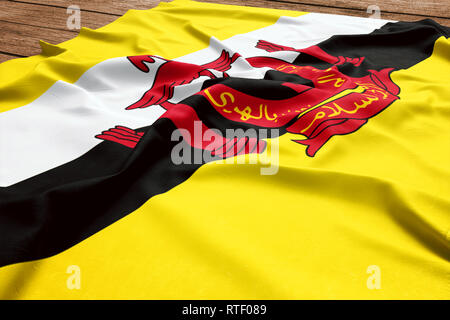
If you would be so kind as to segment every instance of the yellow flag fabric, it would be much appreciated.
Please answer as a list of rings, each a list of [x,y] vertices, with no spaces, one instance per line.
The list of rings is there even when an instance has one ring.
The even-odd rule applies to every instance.
[[[145,11],[131,10],[111,24],[97,30],[83,29],[75,39],[56,45],[41,42],[43,54],[0,64],[0,221],[3,226],[0,247],[0,298],[8,299],[450,299],[450,107],[450,42],[447,29],[430,20],[411,23],[175,0]],[[204,126],[221,130],[243,123],[242,128],[278,128],[277,136],[258,137],[254,151],[222,155],[233,164],[217,160],[178,166],[169,161],[174,142],[164,133],[175,127],[189,129],[193,120],[201,120]],[[192,141],[192,150],[213,150]],[[177,75],[199,71],[187,81]]]

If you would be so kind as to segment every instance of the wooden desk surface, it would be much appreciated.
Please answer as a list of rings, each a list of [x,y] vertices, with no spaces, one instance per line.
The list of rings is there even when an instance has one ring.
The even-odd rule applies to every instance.
[[[69,30],[66,25],[68,15],[66,10],[69,5],[78,5],[81,9],[81,26],[95,29],[110,23],[122,15],[129,9],[148,9],[157,5],[160,0],[69,0],[0,0],[0,62],[19,57],[23,57],[40,54],[39,39],[55,44],[65,41],[74,37],[78,34],[77,30]],[[403,21],[411,21],[431,18],[443,25],[450,26],[450,0],[307,0],[196,0],[199,1],[293,10],[312,12],[339,14],[367,17],[373,14],[367,12],[368,5],[377,5],[381,11],[381,18]]]

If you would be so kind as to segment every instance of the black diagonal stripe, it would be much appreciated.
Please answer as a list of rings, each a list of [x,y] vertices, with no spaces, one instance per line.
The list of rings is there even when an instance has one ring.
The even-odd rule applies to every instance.
[[[160,119],[151,128],[142,128],[148,131],[135,149],[130,149],[119,144],[106,141],[101,143],[82,156],[68,163],[6,188],[0,188],[0,266],[23,261],[37,259],[50,256],[68,248],[90,236],[136,209],[153,196],[167,191],[189,178],[200,165],[196,164],[174,165],[169,157],[173,146],[180,142],[170,141],[170,135],[176,128],[169,119]]]
[[[174,165],[170,157],[172,148],[179,141],[171,141],[171,134],[176,128],[169,119],[160,119],[149,127],[138,129],[147,132],[134,150],[106,140],[73,161],[6,188],[0,188],[0,266],[30,260],[47,257],[67,249],[135,210],[153,196],[167,191],[189,178],[202,164],[190,164]],[[431,56],[435,40],[442,35],[449,36],[446,29],[429,20],[414,23],[390,23],[368,35],[344,36],[335,36],[318,45],[325,51],[335,56],[366,57],[360,68],[354,68],[347,64],[339,67],[352,76],[361,76],[369,69],[380,69],[390,67],[397,69],[407,68]],[[285,75],[279,72],[271,72],[263,79],[259,80],[227,78],[205,82],[205,87],[220,83],[230,86],[242,92],[262,98],[285,99],[298,93],[288,87],[282,86],[281,82],[290,82],[308,85],[301,77]],[[200,119],[210,128],[217,128],[223,131],[228,128],[251,128],[252,126],[225,119],[211,107],[204,97],[196,95],[182,101],[195,109]],[[324,66],[323,62],[302,53],[294,63],[300,65],[311,65],[317,68]]]

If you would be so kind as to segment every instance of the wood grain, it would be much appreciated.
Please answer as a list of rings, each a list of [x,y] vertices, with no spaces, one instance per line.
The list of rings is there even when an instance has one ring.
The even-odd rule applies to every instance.
[[[346,15],[362,17],[368,17],[372,14],[367,12],[365,7],[364,10],[345,8],[337,8],[325,6],[321,6],[283,1],[284,2],[276,1],[252,0],[196,0],[202,2],[210,2],[226,4],[241,5],[257,7],[264,7],[268,8],[292,10],[310,12],[311,12]],[[399,13],[385,12],[381,11],[381,19],[404,21],[418,21],[426,18],[428,16]],[[443,25],[450,26],[450,18],[439,18],[433,17],[433,20]],[[450,3],[448,6],[449,14],[450,16]]]
[[[424,1],[414,0],[384,0],[380,1],[368,0],[286,0],[289,2],[305,5],[305,4],[312,5],[335,8],[354,9],[358,9],[366,12],[369,5],[376,5],[380,8],[382,13],[399,13],[435,17],[449,17],[449,9],[450,5],[448,1],[436,0],[428,0]]]
[[[2,2],[2,13],[0,13],[0,21],[5,21],[19,24],[36,26],[59,30],[70,31],[67,26],[67,19],[69,15],[66,8],[47,6],[9,1],[4,4]],[[81,10],[80,14],[81,20],[81,26],[95,29],[103,26],[117,19],[117,16],[104,13],[86,12]],[[78,32],[76,29],[74,32]]]
[[[24,3],[31,3],[41,5],[63,8],[64,9],[71,5],[78,5],[83,11],[90,12],[95,12],[104,13],[121,16],[129,9],[147,9],[152,8],[158,5],[162,1],[156,0],[128,0],[124,1],[118,0],[69,0],[71,1],[63,0],[13,0],[9,2]],[[163,2],[171,2],[168,0],[163,0]]]
[[[233,0],[229,1],[215,0],[198,0],[198,1],[236,4],[240,5],[257,6],[277,8],[283,9],[289,7],[310,7],[308,8],[322,7],[323,12],[334,13],[336,8],[345,9],[340,12],[356,10],[366,13],[369,5],[377,5],[380,9],[382,14],[386,15],[393,13],[404,15],[408,15],[449,18],[450,16],[450,2],[446,0],[380,0],[376,1],[372,0]],[[83,10],[113,14],[122,15],[129,9],[148,9],[157,5],[161,1],[157,0],[129,0],[125,1],[111,0],[71,0],[70,4],[78,5]],[[32,3],[63,8],[68,6],[68,0],[12,0],[15,2],[21,2]],[[169,0],[162,1],[170,2]]]
[[[0,53],[0,63],[2,62],[16,58],[17,58],[19,57],[8,54]]]
[[[47,28],[20,24],[3,21],[0,21],[0,42],[1,46],[0,49],[3,53],[27,56],[39,54],[41,51],[39,43],[39,39],[51,43],[58,43],[72,38],[77,35],[75,32],[51,29]]]
[[[0,0],[0,63],[16,56],[28,56],[40,53],[39,39],[55,44],[71,39],[78,34],[78,30],[69,30],[66,25],[68,15],[66,10],[68,5],[78,5],[81,9],[81,26],[95,29],[110,23],[125,13],[129,9],[149,9],[154,7],[161,1],[157,0],[130,0],[124,1],[111,0]],[[339,14],[363,17],[369,17],[370,13],[366,12],[368,5],[376,2],[381,10],[381,18],[390,20],[407,21],[415,21],[430,17],[440,24],[450,27],[450,1],[426,0],[421,1],[415,0],[321,0],[197,0],[197,1],[259,7],[323,13]]]

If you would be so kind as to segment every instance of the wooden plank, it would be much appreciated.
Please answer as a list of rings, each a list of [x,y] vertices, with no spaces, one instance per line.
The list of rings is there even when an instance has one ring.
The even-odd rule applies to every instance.
[[[330,7],[348,9],[358,9],[363,11],[367,11],[367,8],[371,5],[376,5],[380,8],[381,12],[390,13],[408,14],[424,16],[450,18],[450,1],[434,0],[413,1],[409,0],[383,0],[379,1],[369,0],[286,0],[289,2],[305,5],[314,5],[326,7]]]
[[[162,1],[158,0],[129,0],[125,1],[121,0],[73,0],[69,1],[65,0],[7,0],[10,2],[32,3],[34,4],[50,6],[62,8],[66,8],[70,5],[75,5],[79,6],[82,11],[91,12],[98,12],[111,14],[120,16],[124,14],[129,9],[149,9],[155,7]],[[168,0],[162,0],[165,2],[171,2]]]
[[[0,63],[5,62],[5,61],[13,59],[18,58],[18,56],[9,55],[9,54],[0,53]]]
[[[218,3],[271,8],[335,14],[340,14],[363,17],[368,17],[372,14],[366,12],[367,6],[363,5],[356,5],[360,0],[285,0],[208,0],[197,0],[197,1]],[[123,15],[128,9],[148,9],[157,5],[160,0],[130,0],[126,1],[108,0],[74,0],[69,3],[80,6],[83,15],[81,21],[86,20],[88,25],[92,18],[86,14],[90,11],[119,15]],[[407,21],[415,21],[425,19],[425,11],[418,15],[408,14],[395,12],[397,9],[389,11],[381,11],[381,18],[390,20]],[[67,0],[14,0],[14,2],[40,3],[42,5],[58,7],[65,10],[68,4]],[[441,4],[440,9],[446,17],[442,18],[431,17],[437,22],[446,26],[450,26],[450,2],[447,4]],[[424,0],[423,3],[434,10],[439,7],[434,3],[438,0]],[[341,7],[323,6],[317,3],[327,3],[329,2]],[[383,0],[378,2],[383,8],[383,3],[389,3],[396,0]],[[397,0],[403,3],[403,7],[407,7],[406,0]],[[341,4],[348,1],[349,5],[347,8]],[[373,0],[362,0],[362,3],[368,3]],[[92,24],[95,25],[95,18]],[[409,11],[419,11],[410,9]],[[306,4],[305,2],[314,4]],[[419,6],[415,3],[414,6]],[[398,8],[394,5],[393,8]]]
[[[257,0],[195,0],[202,2],[210,2],[226,4],[241,5],[257,7],[291,10],[308,12],[312,12],[345,15],[363,17],[370,17],[371,14],[357,9],[350,9],[336,8],[312,5],[288,2]],[[416,21],[424,19],[425,17],[411,14],[391,13],[381,12],[381,19],[404,21]],[[450,18],[431,18],[444,26],[450,26]]]
[[[76,36],[77,33],[69,31],[51,29],[47,28],[28,25],[24,25],[5,21],[0,21],[0,30],[3,30],[0,34],[0,51],[7,54],[13,54],[26,56],[39,54],[41,51],[39,44],[39,40],[41,39],[47,42],[55,44],[68,40]]]
[[[66,23],[67,16],[66,9],[61,5],[67,5],[67,0],[42,0],[41,3],[56,3],[62,7],[56,7],[19,2],[2,0],[0,15],[0,52],[27,56],[40,53],[39,39],[56,44],[75,37],[78,32],[67,30]],[[117,16],[82,10],[84,5],[89,9],[105,10],[125,13],[128,8],[133,7],[139,9],[151,8],[159,2],[155,0],[131,0],[127,2],[103,0],[78,0],[82,11],[81,25],[92,28],[97,28],[114,20]],[[312,12],[328,13],[367,17],[370,14],[357,9],[348,9],[334,8],[288,2],[257,0],[201,0],[199,1],[282,9]],[[422,20],[421,16],[398,14],[382,14],[380,18],[404,21]],[[450,19],[442,18],[434,19],[443,25],[450,26]],[[25,0],[30,2],[39,0]]]
[[[325,10],[330,13],[335,13],[334,7],[346,10],[352,9],[366,12],[369,5],[378,5],[384,15],[392,13],[403,15],[411,14],[417,16],[450,18],[450,1],[434,0],[413,1],[409,0],[380,0],[376,1],[370,0],[270,0],[266,1],[262,0],[257,1],[253,0],[234,0],[232,4],[255,6],[255,3],[261,3],[257,6],[283,8],[283,4],[287,5],[292,4],[302,7],[307,6],[312,8],[319,7],[323,9],[309,10],[312,12],[322,12]],[[70,4],[78,5],[83,10],[88,10],[113,14],[122,15],[129,9],[148,9],[157,5],[161,1],[157,0],[129,0],[125,1],[113,0],[71,0]],[[66,0],[12,0],[33,3],[37,3],[66,8],[69,2]],[[207,0],[207,2],[229,3],[229,1],[223,1]],[[328,10],[323,8],[329,8]]]
[[[70,16],[65,9],[56,7],[8,1],[3,1],[1,5],[0,21],[3,21],[48,28],[70,31],[67,26],[67,21]],[[103,26],[117,19],[117,16],[107,14],[90,12],[83,12],[81,9],[80,16],[80,24],[81,26],[95,29]],[[72,31],[78,32],[76,29]]]
[[[325,6],[313,3],[328,3],[327,0],[248,0],[196,0],[202,2],[208,2],[267,8],[281,9],[324,13],[339,14],[362,17],[368,17],[372,14],[366,12],[367,6],[363,5],[356,6],[359,0],[335,0],[329,1],[340,7]],[[82,11],[104,12],[109,14],[122,15],[129,9],[149,9],[154,7],[160,2],[157,0],[130,0],[126,1],[108,0],[74,0],[69,3],[79,5]],[[427,16],[421,12],[421,15],[417,15],[394,12],[381,11],[381,19],[404,21],[416,21],[424,19]],[[67,0],[20,0],[21,2],[39,3],[62,8],[66,8],[68,4]],[[441,13],[437,16],[447,16],[443,18],[431,17],[437,22],[443,25],[450,26],[450,5],[441,4],[441,12],[445,12],[445,8],[447,7],[446,15]],[[437,8],[436,4],[429,5],[437,0],[425,0],[424,3],[431,8]],[[382,4],[387,1],[388,3],[397,0],[383,0],[377,2]],[[343,6],[341,3],[348,1],[351,6]],[[406,0],[398,0],[406,6]],[[363,3],[367,3],[372,0],[363,0]],[[398,8],[394,5],[393,8]]]

